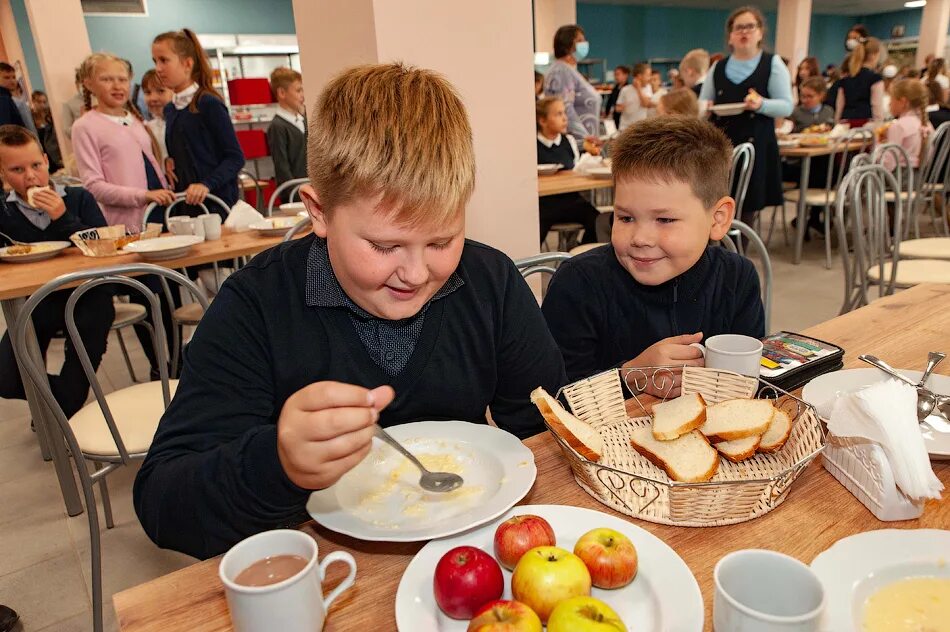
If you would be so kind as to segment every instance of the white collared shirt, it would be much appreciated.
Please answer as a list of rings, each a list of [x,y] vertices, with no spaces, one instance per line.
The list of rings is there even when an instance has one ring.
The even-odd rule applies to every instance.
[[[306,132],[304,121],[304,117],[298,113],[289,111],[279,106],[275,114],[275,115],[280,117],[289,122],[299,129],[302,134]]]
[[[189,106],[196,92],[198,91],[199,87],[197,83],[192,83],[191,85],[180,92],[174,93],[172,102],[177,110],[182,110]]]
[[[559,146],[564,136],[559,134],[553,139],[548,139],[539,132],[537,136],[538,141],[548,148],[555,146]],[[579,150],[576,142],[573,136],[568,135],[566,137],[572,149],[575,163],[579,160]]]

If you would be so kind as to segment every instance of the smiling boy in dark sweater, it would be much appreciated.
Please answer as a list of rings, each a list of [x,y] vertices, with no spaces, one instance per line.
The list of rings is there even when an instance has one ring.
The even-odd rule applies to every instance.
[[[622,133],[611,152],[615,184],[615,216],[610,243],[563,263],[552,279],[541,309],[563,354],[569,380],[576,380],[610,368],[675,365],[703,366],[701,350],[689,345],[716,334],[733,333],[764,337],[764,315],[757,273],[751,261],[708,242],[722,239],[734,218],[735,202],[729,195],[728,178],[732,149],[728,139],[710,123],[685,117],[657,117],[635,124]]]
[[[426,419],[486,422],[486,408],[498,426],[523,438],[545,429],[528,396],[539,385],[553,392],[564,382],[563,362],[531,292],[510,259],[499,251],[464,239],[465,208],[473,190],[475,167],[471,128],[459,96],[445,79],[429,71],[388,64],[352,68],[329,82],[313,111],[308,155],[310,184],[300,190],[316,233],[261,254],[227,280],[201,322],[187,350],[178,391],[165,414],[134,486],[135,509],[147,533],[157,544],[199,557],[215,556],[251,533],[300,522],[311,490],[327,488],[368,454],[377,421],[382,427]],[[353,103],[373,103],[374,108],[353,107]]]

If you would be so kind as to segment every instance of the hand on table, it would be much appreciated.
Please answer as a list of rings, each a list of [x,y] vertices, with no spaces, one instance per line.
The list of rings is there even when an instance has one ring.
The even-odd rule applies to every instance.
[[[701,342],[703,335],[701,331],[696,333],[670,337],[659,341],[650,346],[634,359],[624,364],[623,368],[629,368],[671,366],[677,367],[686,366],[693,366],[700,367],[704,366],[704,358],[699,348],[690,345]],[[652,372],[647,371],[648,382],[644,391],[653,396],[673,398],[680,396],[681,378],[681,373],[673,372],[674,381],[672,390],[667,391],[668,384],[663,383],[665,372],[656,374],[661,388],[654,384]],[[666,379],[670,379],[667,373]]]
[[[175,193],[166,189],[147,190],[145,194],[146,200],[150,203],[155,203],[161,206],[169,206],[175,199]]]
[[[396,395],[391,387],[383,386],[370,390],[359,386],[336,382],[325,381],[314,383],[296,392],[285,402],[278,421],[278,454],[281,464],[289,479],[299,487],[312,490],[324,489],[337,481],[340,477],[359,463],[369,453],[379,412],[391,403]]]
[[[45,212],[53,220],[59,219],[66,211],[65,203],[62,197],[50,188],[45,188],[33,194],[33,200],[36,208]]]
[[[188,187],[185,192],[185,200],[187,204],[200,204],[204,201],[209,192],[209,188],[203,184],[195,183]]]

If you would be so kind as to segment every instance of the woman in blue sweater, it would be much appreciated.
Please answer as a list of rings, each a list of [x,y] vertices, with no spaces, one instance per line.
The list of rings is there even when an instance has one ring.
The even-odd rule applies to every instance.
[[[153,41],[152,54],[158,76],[166,86],[174,91],[173,101],[165,106],[166,142],[169,157],[166,166],[174,191],[186,193],[186,203],[191,205],[203,202],[210,192],[232,206],[238,201],[237,177],[245,161],[233,127],[227,107],[212,86],[212,72],[206,56],[196,36],[189,28],[160,34]],[[223,214],[223,209],[208,208]]]

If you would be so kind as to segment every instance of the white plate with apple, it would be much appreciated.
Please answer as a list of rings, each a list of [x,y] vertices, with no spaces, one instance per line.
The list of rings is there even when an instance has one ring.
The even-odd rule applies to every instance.
[[[395,605],[397,626],[402,632],[466,632],[469,619],[449,617],[440,607],[434,590],[440,590],[442,601],[452,589],[442,567],[436,570],[442,557],[452,549],[462,546],[475,547],[502,562],[503,600],[513,600],[512,571],[507,568],[514,565],[518,574],[518,596],[544,618],[560,597],[555,596],[562,587],[575,584],[584,572],[578,565],[596,570],[588,574],[595,585],[589,595],[610,607],[625,627],[630,632],[702,631],[704,618],[703,599],[696,580],[683,560],[664,542],[649,532],[623,519],[590,509],[556,505],[524,505],[515,507],[496,520],[477,529],[448,538],[431,541],[413,558],[404,573],[398,588]],[[495,531],[510,518],[525,515],[540,516],[553,528],[557,547],[585,557],[582,563],[573,554],[557,559],[545,558],[539,563],[512,562],[522,554],[509,544],[502,544],[495,550]],[[597,613],[597,608],[585,607],[552,619],[547,632],[614,632],[625,629],[609,623],[611,613],[600,611],[606,620],[598,624],[584,612]],[[589,563],[598,539],[609,535],[610,529],[619,532],[633,543],[636,553],[632,563],[628,553],[616,547],[613,555],[600,557],[603,563],[598,567]],[[496,566],[481,560],[486,571],[475,569],[468,586],[457,598],[464,599],[484,588],[485,594],[499,590]],[[540,630],[539,624],[529,622],[534,617],[509,611],[492,615],[521,620],[512,630]],[[608,583],[630,569],[631,562],[636,568],[632,582],[618,588],[604,589],[595,586]],[[518,524],[523,538],[537,538],[544,531],[529,521]],[[515,534],[510,533],[502,542],[515,542]],[[480,606],[471,603],[476,612]]]
[[[449,493],[427,493],[419,487],[420,472],[414,465],[377,438],[369,455],[331,487],[312,493],[306,508],[315,521],[331,530],[363,540],[407,542],[440,538],[470,529],[498,517],[526,495],[533,485],[537,472],[533,453],[514,435],[493,426],[459,421],[424,421],[389,427],[388,431],[432,471],[447,471],[462,475],[465,485]]]

